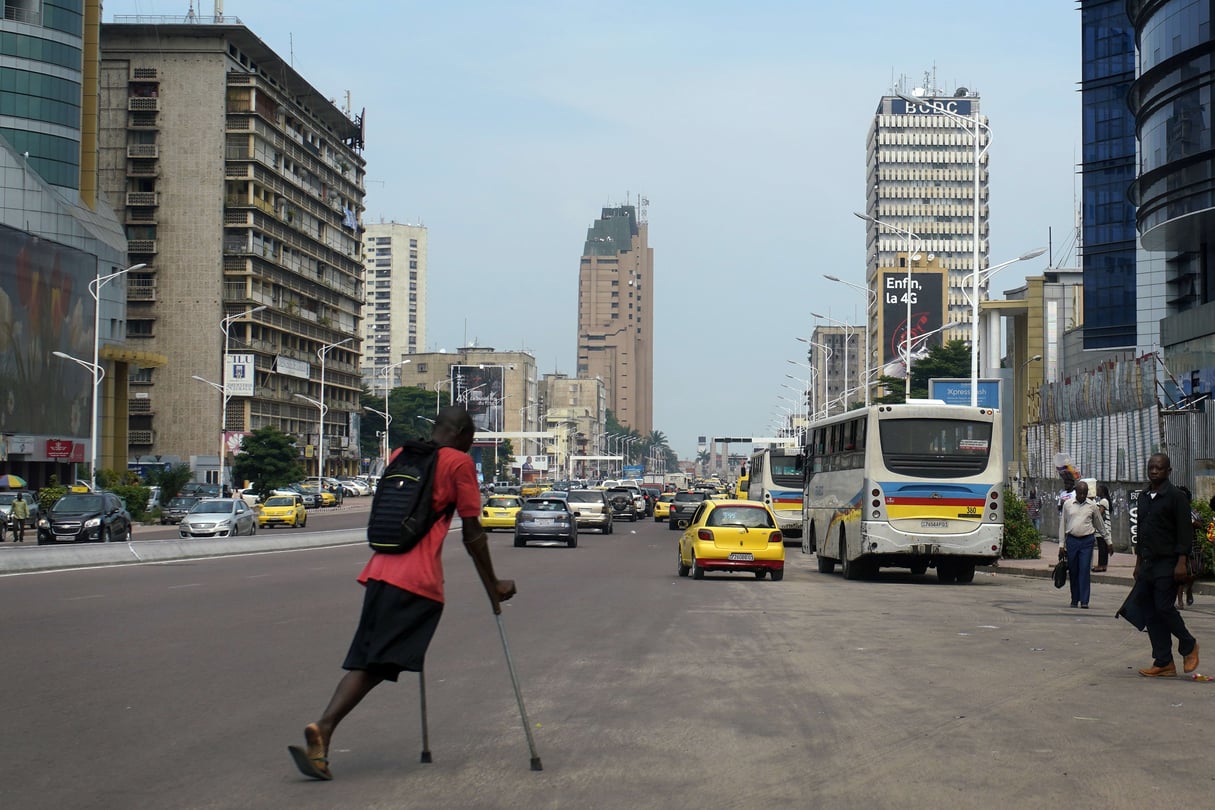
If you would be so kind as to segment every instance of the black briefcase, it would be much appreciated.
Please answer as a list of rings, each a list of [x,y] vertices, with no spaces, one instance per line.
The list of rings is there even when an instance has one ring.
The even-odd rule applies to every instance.
[[[1053,569],[1053,582],[1055,587],[1062,589],[1067,582],[1068,572],[1067,560],[1060,560]]]

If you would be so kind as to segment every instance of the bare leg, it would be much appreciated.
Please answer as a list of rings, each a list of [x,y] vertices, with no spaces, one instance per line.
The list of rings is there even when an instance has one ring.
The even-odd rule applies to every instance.
[[[315,755],[326,756],[331,736],[339,723],[376,686],[382,682],[383,678],[363,670],[353,670],[346,673],[340,681],[320,720],[314,724],[319,734],[315,743],[319,748]],[[309,739],[309,754],[313,755],[314,740]],[[306,738],[309,736],[306,728]]]

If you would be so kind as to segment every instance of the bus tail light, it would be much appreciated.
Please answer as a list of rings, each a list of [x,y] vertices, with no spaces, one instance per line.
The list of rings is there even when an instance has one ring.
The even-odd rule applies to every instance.
[[[713,532],[708,529],[702,528],[697,531],[697,540],[706,541],[710,542],[714,540]]]

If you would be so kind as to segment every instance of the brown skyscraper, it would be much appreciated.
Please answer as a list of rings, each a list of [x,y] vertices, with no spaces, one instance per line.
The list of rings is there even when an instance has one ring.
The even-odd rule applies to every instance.
[[[601,216],[589,229],[581,261],[579,278],[578,353],[577,377],[584,379],[601,378],[606,388],[606,404],[619,422],[645,436],[653,430],[653,344],[652,285],[653,254],[648,244],[648,225],[638,219],[636,206],[625,205],[602,210]]]

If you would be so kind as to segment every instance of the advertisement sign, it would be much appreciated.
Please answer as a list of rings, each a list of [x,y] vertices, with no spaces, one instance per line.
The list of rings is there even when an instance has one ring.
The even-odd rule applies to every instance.
[[[910,343],[912,362],[927,355],[930,347],[941,343],[946,307],[946,282],[944,269],[934,268],[912,270],[909,279],[907,270],[883,269],[878,272],[880,354],[879,361],[883,368],[895,364],[901,369],[906,348],[908,327],[911,335]],[[911,321],[909,326],[907,319],[908,299],[911,304]]]
[[[972,100],[965,98],[942,97],[944,98],[923,98],[913,102],[900,98],[891,99],[891,113],[895,115],[940,115],[944,116],[949,112],[964,116],[970,116],[972,112]]]
[[[275,359],[275,370],[280,374],[306,380],[310,379],[310,367],[309,363],[280,355]]]
[[[644,473],[644,469],[643,465],[624,465],[622,470],[623,478],[641,478]]]
[[[254,393],[254,354],[229,354],[225,356],[224,386],[229,397],[252,397]]]
[[[454,365],[450,370],[452,401],[467,410],[478,432],[499,432],[503,430],[504,377],[505,367],[500,365]]]
[[[72,452],[74,443],[69,440],[50,439],[46,441],[46,455],[48,459],[70,459]]]
[[[949,404],[970,406],[970,379],[934,378],[929,380],[929,398],[941,400]],[[978,407],[1000,409],[1001,379],[978,379],[978,392],[977,403]]]
[[[526,472],[533,471],[546,472],[549,468],[549,457],[545,455],[517,455],[512,457],[511,468]]]

